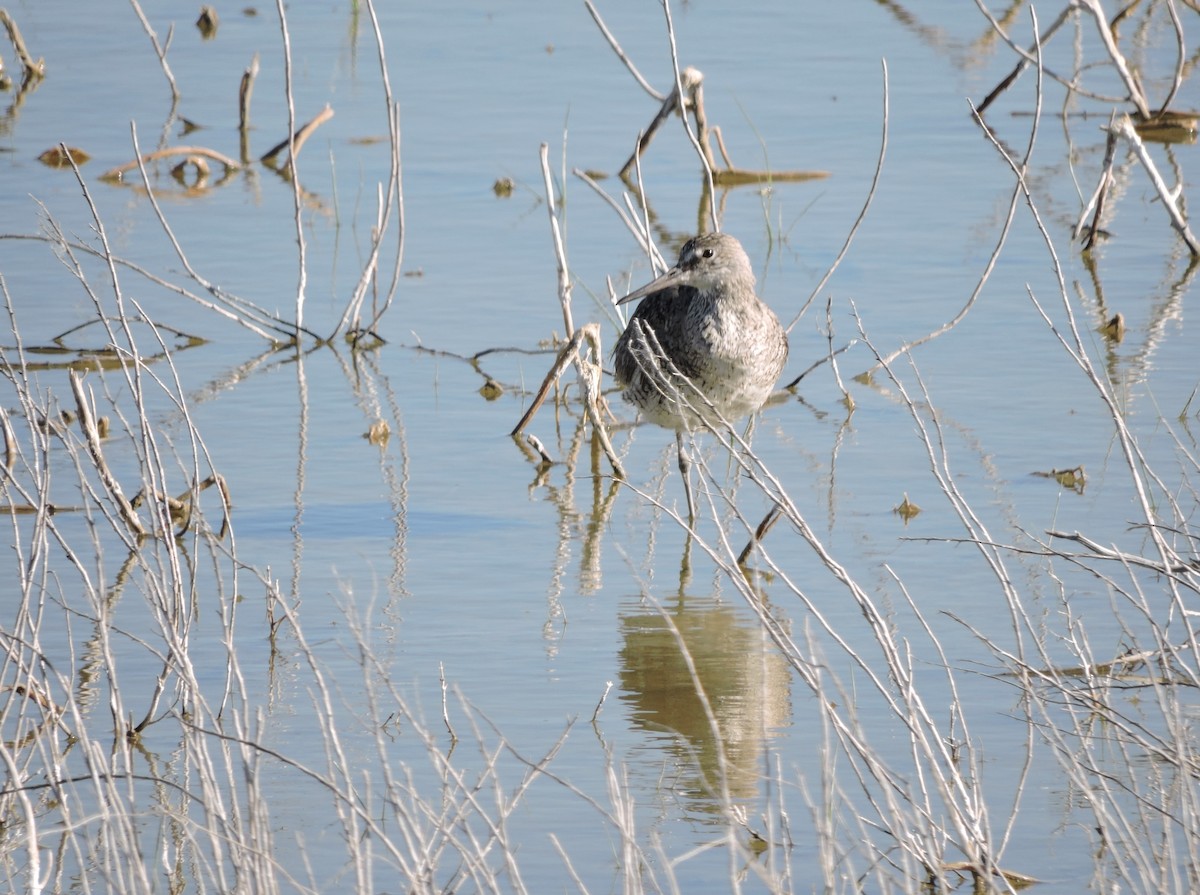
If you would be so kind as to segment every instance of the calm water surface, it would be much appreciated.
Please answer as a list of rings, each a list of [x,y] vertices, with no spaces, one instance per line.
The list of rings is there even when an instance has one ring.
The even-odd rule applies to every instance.
[[[537,147],[545,141],[559,182],[576,321],[602,320],[608,345],[617,332],[593,298],[646,280],[650,269],[619,220],[570,170],[616,172],[657,107],[614,57],[581,4],[397,4],[380,11],[388,68],[401,116],[405,216],[403,280],[379,331],[387,345],[355,356],[340,341],[296,357],[131,274],[122,283],[157,321],[211,340],[174,356],[190,416],[229,486],[237,556],[276,580],[334,685],[353,765],[375,766],[374,744],[354,733],[366,706],[355,626],[375,649],[381,675],[440,732],[443,676],[464,732],[474,711],[535,762],[576,718],[553,772],[606,806],[605,754],[627,774],[637,820],[673,856],[715,839],[723,828],[710,784],[723,751],[731,797],[756,819],[775,795],[771,777],[804,782],[788,791],[797,891],[821,885],[808,819],[819,794],[822,734],[810,691],[795,677],[727,577],[647,498],[591,479],[592,446],[576,444],[577,415],[545,406],[530,428],[561,463],[541,472],[508,436],[552,361],[538,346],[563,330]],[[999,236],[1013,189],[1012,174],[968,112],[1014,64],[972,4],[753,4],[746,10],[692,2],[674,10],[681,61],[703,70],[709,116],[742,167],[828,171],[828,178],[722,192],[723,227],[746,243],[765,299],[790,321],[834,260],[868,193],[879,147],[886,59],[890,140],[878,193],[849,255],[793,331],[789,380],[833,345],[861,339],[838,363],[857,408],[849,415],[827,364],[758,421],[754,446],[831,552],[885,606],[918,652],[928,703],[940,711],[952,697],[896,582],[902,580],[955,666],[994,671],[995,659],[947,611],[1006,644],[1012,628],[994,580],[971,547],[942,542],[962,535],[894,385],[851,381],[874,362],[866,340],[885,353],[953,318],[975,288]],[[130,9],[18,2],[9,7],[49,76],[6,113],[0,133],[0,231],[33,234],[52,216],[65,232],[90,240],[93,223],[73,173],[40,165],[37,154],[63,140],[93,156],[81,170],[114,251],[174,282],[186,277],[138,181],[103,183],[98,174],[133,158],[131,123],[143,150],[189,142],[237,155],[236,96],[242,69],[260,53],[251,138],[258,153],[287,133],[280,31],[274,8],[224,9],[217,39],[202,41],[191,9],[146,10],[161,39],[176,26],[168,57],[183,95],[177,113],[148,41]],[[1066,319],[1043,241],[1022,205],[997,268],[965,322],[896,366],[919,401],[919,373],[947,440],[951,476],[1000,543],[1061,528],[1139,551],[1129,479],[1096,395],[1039,316],[1031,291],[1059,327]],[[1192,294],[1186,258],[1138,168],[1121,161],[1121,201],[1095,265],[1104,305],[1068,234],[1103,156],[1102,111],[1091,126],[1043,120],[1029,180],[1059,254],[1087,351],[1112,380],[1151,464],[1175,465],[1176,441],[1160,420],[1175,420],[1197,385],[1199,342],[1184,313]],[[289,9],[297,119],[336,110],[299,156],[307,260],[306,323],[331,331],[360,272],[387,163],[385,107],[369,18],[349,3]],[[291,184],[257,165],[223,186],[187,196],[162,168],[154,174],[163,210],[192,264],[209,280],[290,318],[299,282]],[[295,643],[268,640],[261,587],[243,576],[236,643],[251,698],[262,701],[264,742],[311,767],[325,766],[308,666]],[[509,827],[530,892],[570,886],[546,833],[554,831],[592,892],[611,885],[614,857],[597,812],[568,790],[539,781]],[[1003,863],[1049,881],[1039,891],[1079,892],[1095,869],[1060,770],[1047,760],[1033,765]],[[26,347],[94,319],[94,304],[45,244],[0,241],[0,269]],[[980,749],[981,788],[1004,819],[1023,760],[1016,691],[986,675],[961,677]],[[317,811],[292,768],[264,768],[280,856],[304,852],[319,883],[348,890],[340,827]],[[671,126],[654,141],[642,168],[665,254],[696,229],[701,179],[682,134]],[[766,548],[849,645],[873,656],[875,641],[861,614],[798,536],[781,524]],[[655,87],[670,84],[670,62],[661,10],[651,3],[601,3],[609,27]],[[615,437],[633,485],[671,508],[683,501],[669,432],[626,428]],[[813,640],[848,683],[855,675],[780,578],[765,575],[756,585],[798,641]],[[1100,658],[1127,647],[1102,582],[1088,579],[1070,596]],[[999,141],[1019,155],[1029,140],[1034,83],[1029,73],[989,113]],[[203,601],[191,647],[215,688],[226,660],[215,609]],[[873,699],[864,698],[859,719],[885,754],[904,765],[908,735]],[[1018,589],[1051,618],[1062,610],[1040,560],[1012,557]],[[675,868],[683,891],[725,889],[729,859],[719,850]],[[131,592],[113,609],[126,646],[155,631]],[[131,645],[124,666],[130,703],[159,667]],[[160,432],[186,443],[179,410],[160,395],[149,406]],[[1080,465],[1088,472],[1083,494],[1033,473]],[[388,760],[421,767],[425,749],[398,732]],[[74,624],[42,644],[68,676]],[[715,738],[678,643],[687,644],[721,735]],[[1110,346],[1094,328],[1118,310],[1126,317],[1125,341]],[[65,371],[38,372],[36,386],[70,404]],[[768,502],[733,475],[745,516],[757,520]],[[1159,151],[1164,167],[1191,170],[1194,146]],[[891,510],[907,494],[924,512],[907,524]],[[71,346],[99,347],[106,339],[96,328],[69,337]],[[382,449],[363,437],[376,418],[391,427]],[[718,476],[727,468],[718,447],[700,440]],[[506,787],[516,787],[525,766],[505,758]],[[745,539],[721,505],[717,517],[739,547]],[[174,743],[149,736],[147,749],[167,759]],[[1200,107],[1193,81],[1174,105]],[[479,392],[490,377],[504,389],[491,401]],[[15,612],[15,593],[0,583],[0,604]],[[515,182],[508,199],[491,189],[504,176]],[[1069,37],[1054,61],[1070,67]],[[1178,434],[1192,449],[1193,417]],[[1167,45],[1150,33],[1147,56]]]

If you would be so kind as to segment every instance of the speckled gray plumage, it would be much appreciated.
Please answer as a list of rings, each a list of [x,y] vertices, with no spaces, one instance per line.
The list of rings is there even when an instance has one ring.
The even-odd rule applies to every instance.
[[[756,296],[753,272],[741,244],[726,234],[706,234],[687,241],[675,266],[668,272],[620,301],[643,299],[614,348],[615,378],[624,388],[624,397],[652,422],[676,430],[708,425],[703,404],[687,386],[665,382],[644,367],[649,358],[640,330],[646,327],[654,334],[664,353],[728,421],[733,421],[757,411],[769,397],[781,374],[788,355],[787,337],[774,312]],[[679,393],[688,398],[696,412],[680,407]]]

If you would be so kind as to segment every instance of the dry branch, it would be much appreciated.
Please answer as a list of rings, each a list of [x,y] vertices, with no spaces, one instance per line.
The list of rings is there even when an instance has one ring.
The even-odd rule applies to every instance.
[[[84,435],[87,448],[97,472],[110,496],[116,505],[119,515],[133,533],[140,538],[148,534],[133,505],[124,495],[119,483],[109,468],[101,446],[101,439],[90,400],[84,390],[80,374],[74,370],[70,370],[68,375],[71,388],[75,397],[81,430]]]
[[[1190,230],[1185,216],[1179,205],[1179,190],[1169,190],[1136,130],[1130,115],[1122,115],[1115,125],[1117,133],[1129,143],[1148,174],[1170,218],[1172,226],[1182,236],[1193,256],[1200,256],[1200,243]]]
[[[1073,5],[1068,4],[1061,12],[1051,26],[1037,36],[1034,44],[1029,50],[1022,54],[1020,60],[1014,68],[977,106],[977,113],[982,116],[990,105],[1010,86],[1014,83],[1027,66],[1036,59],[1040,49],[1067,20],[1074,9]]]
[[[1128,92],[1128,97],[1142,117],[1147,119],[1151,117],[1149,105],[1140,84],[1117,45],[1116,41],[1099,0],[1076,0],[1080,5],[1092,14],[1102,41],[1112,61]]]
[[[709,125],[703,97],[703,74],[693,66],[680,70],[678,83],[664,99],[648,125],[639,135],[633,152],[619,171],[619,176],[627,182],[631,172],[663,123],[674,114],[690,111],[696,124],[695,138],[703,160],[715,186],[733,187],[750,184],[776,182],[797,182],[827,177],[829,172],[796,170],[780,171],[743,169],[735,167],[724,145],[719,127]],[[718,166],[712,147],[714,136],[726,166]]]
[[[193,146],[181,146],[162,149],[140,156],[132,161],[108,170],[101,175],[101,180],[122,180],[125,173],[147,163],[164,158],[183,156],[185,160],[195,158],[207,158],[222,164],[229,173],[239,170],[241,166],[238,162],[223,154],[205,147]]]
[[[585,6],[608,43],[642,88],[655,99],[662,101],[666,98],[663,94],[653,88],[641,74],[623,50],[603,21],[591,0],[585,0]]]
[[[150,39],[156,55],[171,90],[173,103],[178,104],[181,96],[172,71],[166,57],[173,35],[173,25],[169,28],[165,42],[161,44],[156,33],[150,24],[137,0],[130,0],[132,6],[147,35]]]
[[[250,160],[249,147],[250,106],[255,80],[258,74],[260,65],[259,54],[255,53],[250,65],[244,70],[239,87],[239,130],[242,164],[248,164]]]
[[[303,125],[292,135],[277,144],[259,158],[265,163],[273,164],[277,156],[290,145],[293,158],[298,155],[304,143],[317,128],[333,117],[335,112],[328,103],[321,112],[307,123]],[[291,167],[291,159],[290,158],[283,167]]]
[[[25,81],[42,78],[45,74],[45,63],[43,58],[34,61],[27,49],[22,35],[15,21],[5,8],[0,8],[0,21],[4,26],[13,45],[15,51],[23,67]]]

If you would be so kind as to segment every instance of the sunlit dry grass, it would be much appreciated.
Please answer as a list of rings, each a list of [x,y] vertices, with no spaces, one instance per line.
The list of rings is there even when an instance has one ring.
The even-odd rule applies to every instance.
[[[444,679],[440,717],[431,722],[391,672],[371,634],[370,610],[347,599],[343,607],[360,682],[337,681],[272,573],[238,551],[236,515],[177,376],[178,333],[155,325],[123,288],[130,264],[113,255],[97,213],[95,243],[81,244],[49,226],[51,240],[93,302],[113,355],[100,365],[72,357],[70,403],[40,387],[11,298],[0,281],[16,344],[0,357],[8,395],[0,412],[4,471],[0,498],[12,537],[11,571],[19,599],[4,629],[0,689],[0,873],[14,892],[330,892],[330,853],[341,892],[539,892],[552,886],[526,874],[519,828],[533,787],[554,786],[580,807],[612,851],[606,867],[581,867],[577,842],[561,831],[544,831],[562,863],[555,889],[672,893],[689,864],[719,850],[730,869],[713,889],[771,891],[1014,891],[1033,882],[1024,856],[1010,846],[1024,813],[1026,776],[1035,762],[1053,761],[1069,784],[1075,817],[1090,839],[1095,887],[1145,892],[1192,892],[1200,875],[1200,760],[1193,728],[1200,653],[1196,629],[1196,458],[1180,440],[1172,470],[1152,469],[1084,338],[1062,273],[1057,296],[1027,296],[1108,419],[1136,502],[1136,547],[1100,544],[1079,531],[1041,536],[991,532],[956,482],[957,457],[920,373],[918,341],[894,350],[874,345],[869,319],[855,318],[881,378],[910,416],[937,489],[1008,613],[1007,628],[983,631],[950,618],[974,639],[987,673],[1012,693],[1008,707],[1023,768],[1006,800],[989,797],[980,717],[997,711],[965,700],[967,668],[947,653],[942,629],[898,576],[890,575],[896,605],[887,605],[828,548],[776,474],[732,427],[708,436],[737,467],[736,488],[696,450],[702,524],[688,531],[690,549],[707,557],[755,615],[772,651],[810,696],[804,707],[819,735],[819,776],[803,780],[770,750],[760,771],[767,793],[755,818],[736,795],[737,772],[686,636],[664,611],[662,628],[676,643],[716,746],[705,782],[719,818],[710,842],[677,854],[639,823],[635,794],[620,756],[602,750],[603,799],[560,773],[554,761],[574,726],[533,755],[518,749]],[[403,236],[397,107],[388,90],[386,115],[395,150],[388,184],[380,186],[370,257],[333,334],[370,334],[394,294]],[[554,237],[568,339],[554,378],[573,360],[582,379],[571,467],[609,423],[601,408],[599,331],[572,325],[566,252]],[[309,703],[301,724],[325,746],[322,764],[305,763],[272,733],[261,677],[287,642]],[[293,320],[235,301],[198,275],[179,248],[186,272],[216,311],[270,340],[320,338],[303,323],[303,255]],[[1127,651],[1103,654],[1068,598],[1078,580],[1102,581]],[[978,287],[942,335],[973,307],[1022,205],[1041,226],[1025,165],[997,142],[998,162],[1012,169],[1014,187],[1008,215]],[[823,588],[858,608],[854,631],[832,620],[791,562],[798,549],[820,564]],[[337,833],[320,866],[306,862],[310,844],[282,816],[299,801]],[[593,554],[618,491],[691,528],[655,494],[625,482],[597,492]],[[1017,557],[1060,596],[1056,619],[1018,585]],[[367,312],[389,226],[396,229],[396,267],[380,299]],[[642,245],[652,247],[643,197],[612,201]],[[150,407],[173,406],[183,423],[166,437]],[[421,758],[395,761],[391,746],[401,736]],[[1043,227],[1047,261],[1059,270],[1059,247]],[[77,255],[103,261],[103,278],[87,274]],[[797,866],[798,842],[811,846],[816,863]],[[612,478],[622,478],[618,452],[606,440]],[[368,3],[385,79],[384,40]],[[545,167],[552,232],[558,232],[549,173]],[[746,514],[766,502],[768,520]],[[1065,327],[1044,309],[1058,303]],[[543,446],[530,462],[550,465]]]

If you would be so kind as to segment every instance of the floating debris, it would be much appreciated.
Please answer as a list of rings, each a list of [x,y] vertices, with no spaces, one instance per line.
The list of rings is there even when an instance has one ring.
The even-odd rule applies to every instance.
[[[1200,131],[1200,112],[1183,112],[1166,110],[1145,118],[1139,114],[1133,115],[1134,128],[1142,138],[1160,143],[1187,144],[1194,144]]]
[[[1036,471],[1030,474],[1038,477],[1053,478],[1064,488],[1073,491],[1078,494],[1082,494],[1086,486],[1086,476],[1082,464],[1072,468],[1064,469],[1052,469],[1046,472]]]
[[[1117,313],[1105,324],[1100,328],[1100,332],[1109,340],[1118,343],[1122,341],[1125,333],[1125,323],[1123,314]]]
[[[45,151],[38,156],[38,160],[48,167],[55,168],[70,168],[73,163],[78,166],[86,163],[92,157],[85,151],[75,147],[67,147],[61,145]]]
[[[907,493],[904,493],[902,502],[893,508],[893,512],[903,518],[906,523],[921,513],[921,508],[910,500]]]
[[[386,445],[390,437],[390,428],[386,420],[380,419],[372,423],[369,429],[363,436],[370,443],[377,446],[382,447]]]
[[[195,23],[203,39],[208,40],[215,38],[219,25],[219,18],[216,9],[209,5],[202,5],[200,11],[199,16]]]

